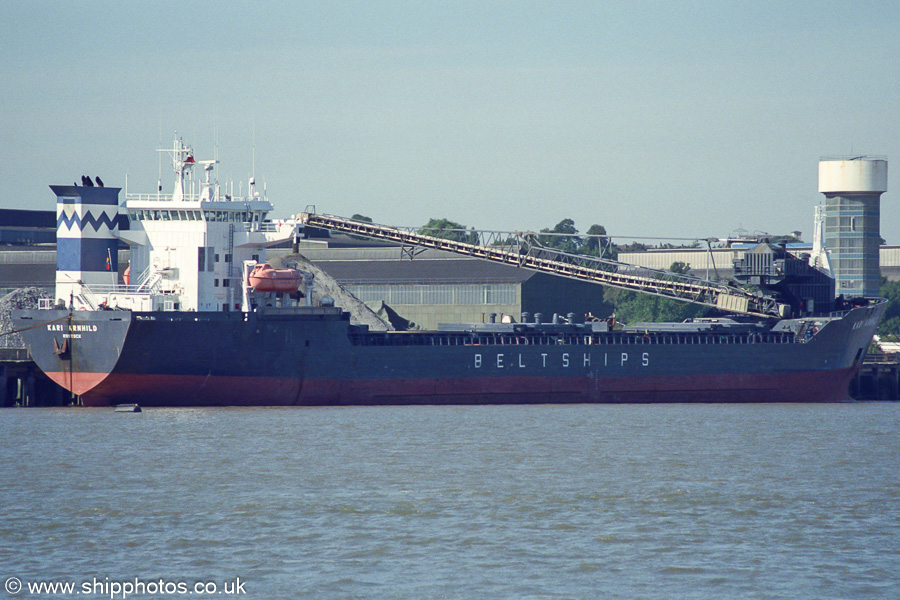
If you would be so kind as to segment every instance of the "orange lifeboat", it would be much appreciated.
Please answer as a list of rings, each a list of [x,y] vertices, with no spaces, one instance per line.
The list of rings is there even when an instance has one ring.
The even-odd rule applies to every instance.
[[[297,270],[288,268],[276,269],[272,268],[269,264],[256,265],[249,275],[249,285],[259,292],[296,292],[299,288],[303,280],[302,274]]]

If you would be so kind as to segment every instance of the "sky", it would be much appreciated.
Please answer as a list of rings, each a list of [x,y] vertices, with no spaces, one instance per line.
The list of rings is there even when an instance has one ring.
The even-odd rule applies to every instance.
[[[275,217],[287,217],[313,204],[318,212],[346,216],[358,213],[388,225],[415,226],[444,217],[481,230],[537,230],[571,217],[580,231],[601,223],[613,237],[722,238],[737,229],[777,234],[800,230],[811,241],[814,207],[824,198],[817,190],[817,162],[824,155],[871,154],[889,157],[889,185],[882,199],[882,238],[900,244],[900,207],[896,206],[900,147],[900,13],[894,2],[782,2],[501,1],[357,2],[60,2],[5,0],[0,5],[0,174],[5,182],[0,207],[54,209],[56,200],[47,185],[71,183],[85,173],[134,192],[155,192],[160,170],[158,147],[170,147],[176,133],[194,148],[197,160],[219,157],[218,181],[245,181],[254,173],[275,206]],[[169,164],[162,163],[163,189],[169,192],[175,179]]]

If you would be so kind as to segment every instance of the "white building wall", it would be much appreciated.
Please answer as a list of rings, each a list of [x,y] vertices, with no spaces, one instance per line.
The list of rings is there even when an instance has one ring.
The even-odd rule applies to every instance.
[[[698,276],[706,277],[708,270],[710,279],[714,277],[716,270],[731,272],[734,258],[742,254],[744,250],[720,249],[713,249],[711,253],[708,249],[681,249],[677,250],[654,250],[643,252],[624,252],[619,254],[618,261],[647,268],[663,270],[669,270],[673,262],[682,262],[690,265],[691,272]]]

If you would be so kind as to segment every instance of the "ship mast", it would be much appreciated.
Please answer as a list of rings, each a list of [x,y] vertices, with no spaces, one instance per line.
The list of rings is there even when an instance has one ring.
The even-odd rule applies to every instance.
[[[157,149],[161,153],[166,152],[171,156],[173,163],[173,167],[176,177],[172,200],[178,202],[185,200],[185,193],[184,186],[185,174],[191,174],[193,165],[197,164],[193,156],[193,149],[183,143],[182,139],[178,137],[176,131],[176,136],[172,149]]]
[[[191,176],[193,166],[198,165],[203,166],[205,173],[205,179],[201,184],[200,201],[218,200],[218,182],[212,179],[212,171],[215,165],[219,163],[218,159],[201,161],[195,160],[192,147],[184,145],[182,139],[177,137],[177,133],[172,149],[158,149],[158,153],[167,153],[171,156],[175,178],[175,182],[172,200],[176,202],[184,201],[186,197],[185,190],[185,176]]]

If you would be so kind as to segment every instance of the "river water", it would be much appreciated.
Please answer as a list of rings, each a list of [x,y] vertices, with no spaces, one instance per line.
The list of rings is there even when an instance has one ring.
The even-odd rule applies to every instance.
[[[63,598],[73,595],[29,592],[28,586],[43,582],[76,583],[80,598],[196,597],[171,586],[204,584],[200,591],[233,592],[247,598],[556,599],[899,598],[900,590],[900,403],[851,403],[823,405],[633,405],[372,407],[280,409],[151,409],[141,414],[114,413],[111,409],[12,409],[0,411],[0,501],[0,581],[15,577],[23,587],[14,597]]]

